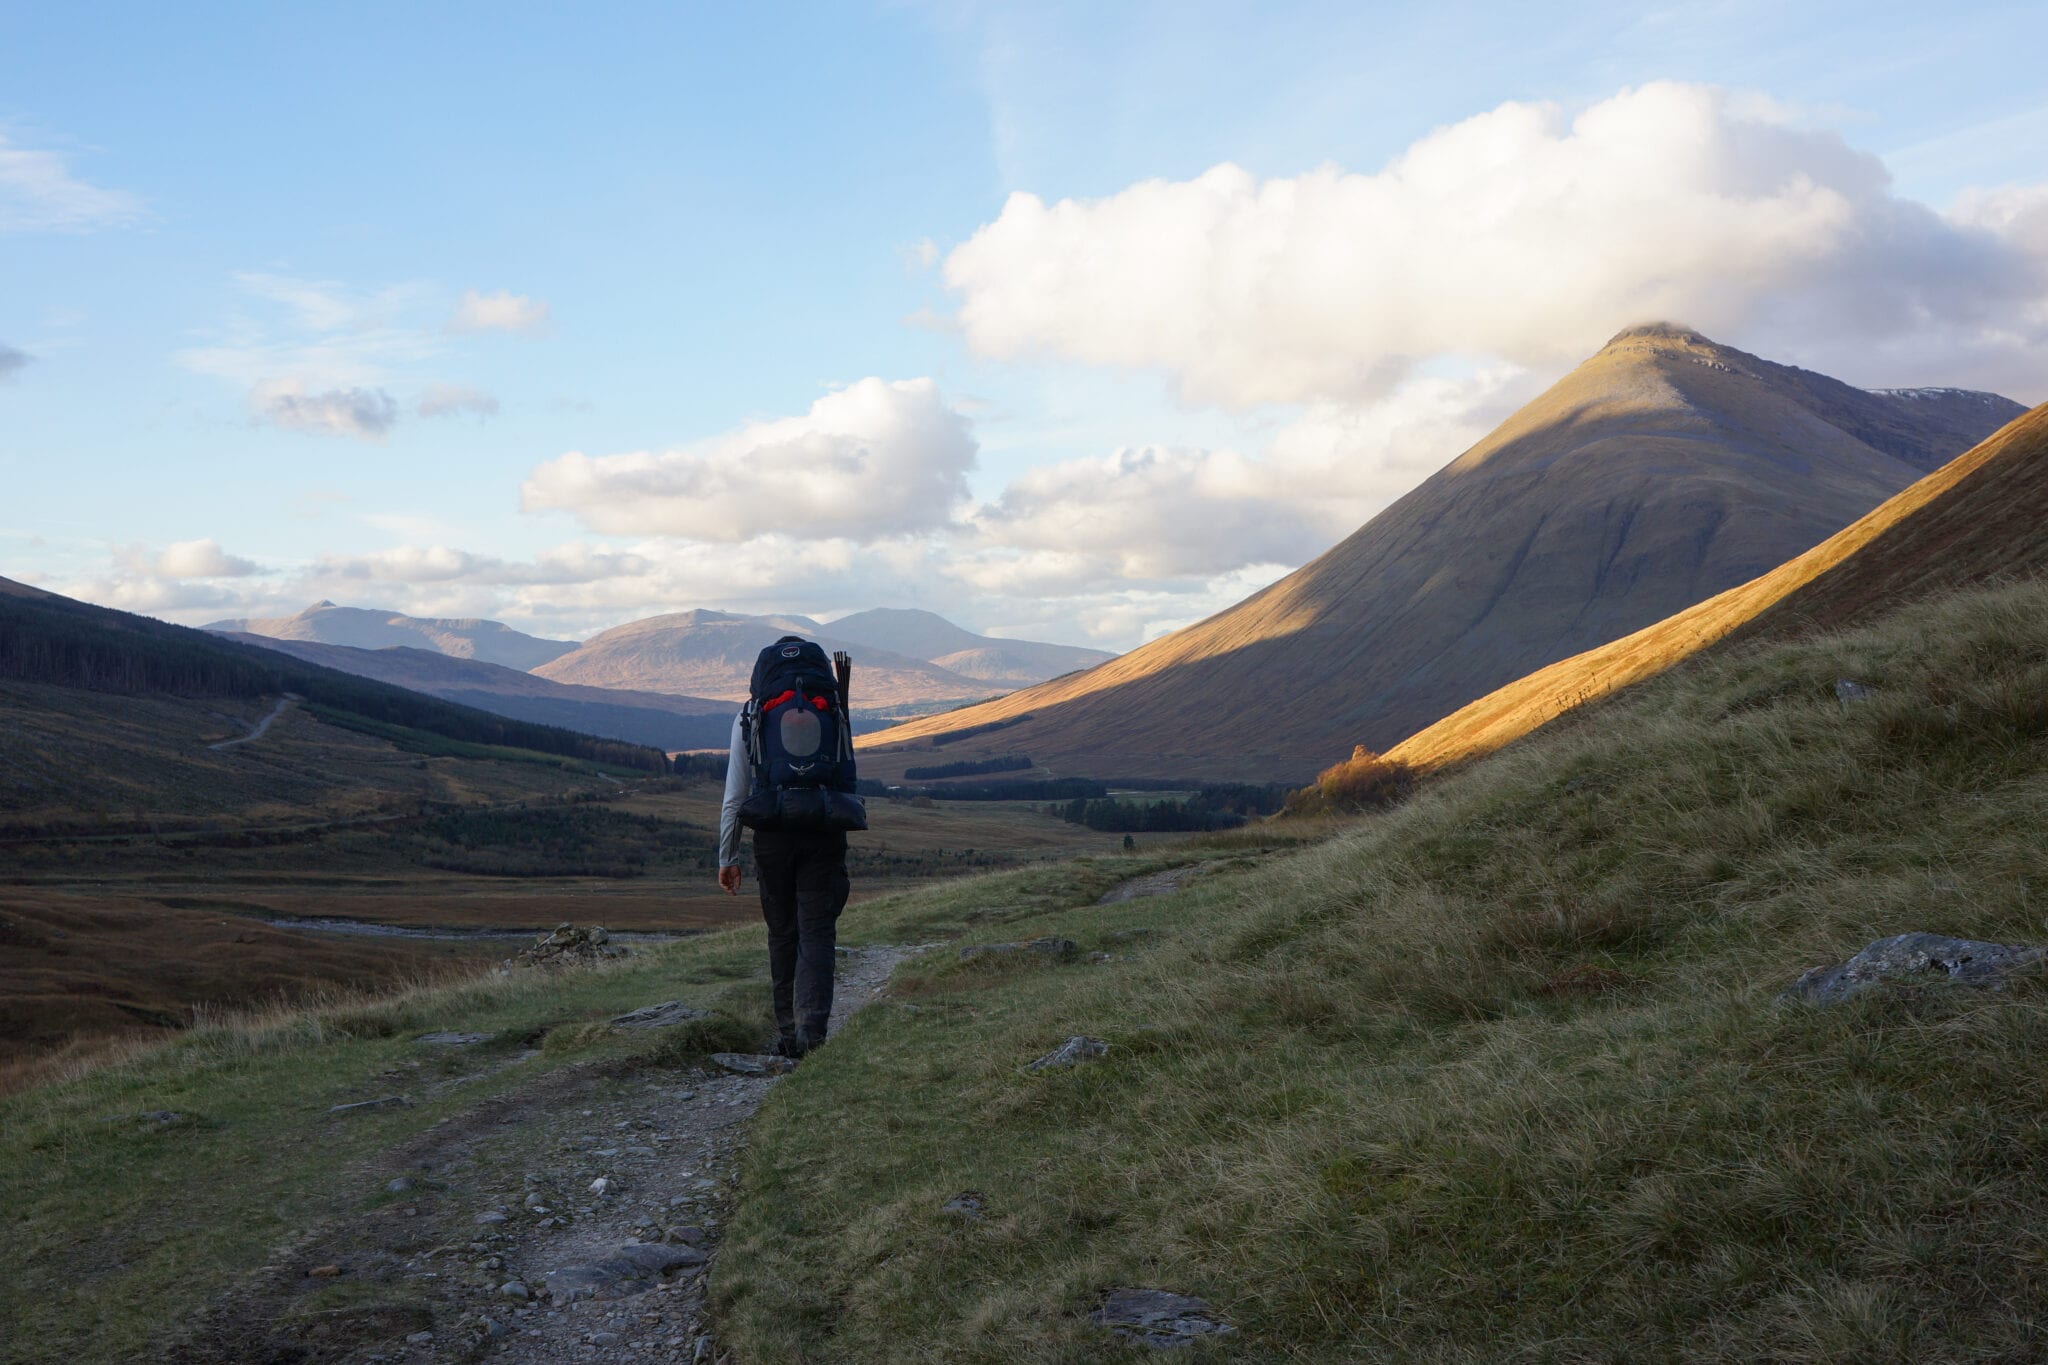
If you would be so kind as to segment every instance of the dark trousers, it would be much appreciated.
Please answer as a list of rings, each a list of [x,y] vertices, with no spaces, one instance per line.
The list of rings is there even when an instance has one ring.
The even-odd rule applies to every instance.
[[[802,1032],[820,1040],[826,1032],[832,1005],[836,924],[849,896],[845,833],[755,831],[755,861],[764,918],[767,925],[774,1011],[778,1029],[784,1036]]]

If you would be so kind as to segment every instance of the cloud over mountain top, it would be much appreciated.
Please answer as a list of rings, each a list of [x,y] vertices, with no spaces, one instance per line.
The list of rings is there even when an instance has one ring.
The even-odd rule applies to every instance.
[[[1190,181],[1147,180],[1101,199],[1052,202],[1021,192],[944,262],[945,283],[959,296],[959,323],[974,350],[1003,359],[1041,354],[1171,372],[1190,401],[1242,406],[1266,402],[1369,401],[1387,392],[1423,358],[1447,354],[1495,356],[1528,366],[1562,363],[1642,317],[1682,316],[1716,336],[1764,323],[1785,344],[1844,340],[2040,344],[2044,254],[2037,201],[1993,200],[1958,218],[1894,194],[1884,165],[1830,131],[1802,127],[1760,98],[1694,85],[1657,83],[1623,91],[1569,118],[1558,105],[1512,102],[1428,134],[1377,174],[1326,168],[1270,180],[1225,163]]]

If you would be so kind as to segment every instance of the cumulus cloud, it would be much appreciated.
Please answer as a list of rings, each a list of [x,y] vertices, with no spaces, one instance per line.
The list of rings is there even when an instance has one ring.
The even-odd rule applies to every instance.
[[[549,307],[546,303],[502,290],[488,294],[469,289],[463,293],[447,325],[450,332],[502,331],[533,335],[545,329],[549,320]]]
[[[969,573],[991,591],[1068,593],[1110,578],[1151,584],[1200,578],[1271,564],[1299,565],[1363,523],[1401,493],[1481,437],[1534,390],[1527,374],[1501,365],[1461,379],[1415,378],[1379,403],[1359,406],[1315,405],[1276,432],[1262,452],[1144,446],[1038,468],[1021,475],[973,518],[984,544],[1019,551],[978,562]]]
[[[0,231],[75,231],[120,224],[140,216],[141,202],[130,194],[91,185],[73,176],[62,153],[19,147],[0,134]]]
[[[345,436],[374,441],[382,441],[397,421],[397,401],[384,389],[356,388],[308,392],[303,381],[296,379],[262,381],[251,391],[251,407],[258,419],[287,429],[313,434]]]
[[[1758,325],[1792,345],[1919,336],[1995,336],[2036,347],[2044,278],[2031,189],[1952,218],[1892,193],[1885,167],[1832,132],[1799,126],[1761,100],[1707,87],[1661,83],[1624,91],[1569,118],[1555,105],[1514,102],[1427,135],[1376,175],[1326,168],[1267,181],[1226,163],[1190,181],[1145,181],[1101,200],[1047,202],[1023,192],[946,259],[943,278],[959,299],[958,322],[973,349],[1001,359],[1040,354],[1172,372],[1188,399],[1237,406],[1269,402],[1353,402],[1383,395],[1425,357],[1456,353],[1545,366],[1576,359],[1622,326],[1652,315],[1681,318],[1713,335]]]
[[[488,392],[472,387],[449,384],[434,384],[425,389],[415,409],[420,417],[429,418],[470,414],[482,418],[496,416],[501,409],[497,398]]]
[[[154,572],[167,578],[182,579],[235,578],[244,577],[259,572],[259,566],[253,561],[226,553],[211,537],[171,544],[154,562]]]
[[[750,423],[733,432],[684,449],[593,457],[575,451],[535,468],[521,490],[524,510],[567,510],[594,530],[613,533],[674,535],[728,544],[778,532],[863,541],[946,526],[967,497],[967,477],[978,451],[966,419],[945,404],[931,379],[891,382],[870,377],[823,396],[802,416]]]
[[[29,364],[33,358],[22,350],[0,343],[0,383],[11,379],[14,375]]]

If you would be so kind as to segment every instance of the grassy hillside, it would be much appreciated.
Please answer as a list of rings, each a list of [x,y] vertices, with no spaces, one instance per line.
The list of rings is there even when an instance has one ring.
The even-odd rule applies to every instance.
[[[1889,988],[1823,1012],[1773,1001],[1805,969],[1910,928],[2005,941],[2041,941],[2048,855],[2048,589],[2036,584],[1931,604],[1849,636],[1714,659],[1490,760],[1315,850],[1208,877],[1168,901],[1041,911],[1001,878],[870,911],[857,932],[901,936],[905,921],[964,914],[978,939],[1060,933],[1124,959],[1105,964],[927,957],[766,1109],[717,1289],[745,1360],[891,1360],[1072,1361],[1102,1349],[1084,1317],[1108,1288],[1136,1284],[1204,1295],[1242,1331],[1217,1359],[2021,1359],[2048,1349],[2048,1091],[2034,1082],[2048,1034],[2048,988],[2030,979],[2003,993]],[[1107,1039],[1105,1061],[1036,1076],[1022,1068],[1072,1033]],[[961,1191],[983,1196],[979,1223],[940,1212]],[[1833,690],[1843,676],[1875,688],[1874,699],[1845,708]]]
[[[1771,639],[1870,619],[1913,599],[1986,582],[2039,575],[2048,570],[2048,404],[2013,420],[1962,455],[1893,497],[1837,534],[1766,574],[1621,639],[1534,672],[1462,708],[1390,749],[1387,758],[1423,768],[1442,767],[1498,748],[1560,716],[1722,643]]]
[[[1802,553],[2023,411],[1995,394],[1912,399],[1873,393],[1717,344],[1684,328],[1661,325],[1627,330],[1475,445],[1317,559],[1232,608],[1086,672],[893,730],[863,749],[863,773],[890,779],[950,734],[1010,722],[1000,738],[960,738],[955,758],[1023,750],[1060,775],[1298,782],[1360,743],[1382,750],[1473,700],[1555,662],[1649,626]]]
[[[1251,828],[1159,856],[1071,861],[953,882],[853,907],[843,940],[946,944],[901,970],[892,991],[774,1091],[752,1135],[737,1215],[712,1279],[721,1335],[743,1361],[1084,1361],[1117,1350],[1085,1318],[1109,1288],[1142,1285],[1204,1295],[1240,1332],[1191,1360],[2032,1359],[2048,1348],[2048,1092],[2035,1082],[2048,1034],[2048,989],[1886,988],[1824,1011],[1774,1002],[1802,970],[1909,928],[2015,942],[2042,940],[2048,809],[2048,586],[2030,583],[1926,603],[1856,633],[1711,656],[1439,782],[1388,815],[1322,832]],[[611,972],[420,991],[399,1000],[214,1028],[0,1105],[0,1226],[24,1256],[0,1288],[0,1359],[127,1358],[176,1333],[215,1293],[315,1224],[367,1208],[399,1153],[442,1120],[505,1133],[484,1106],[579,1061],[641,1088],[696,1047],[759,1036],[761,935],[757,927],[680,944]],[[724,1011],[684,1044],[607,1035],[586,1022],[670,994]],[[426,1028],[486,1030],[499,1040],[466,1084],[410,1036]],[[1118,879],[1196,857],[1208,873],[1159,899],[1097,905]],[[950,945],[1052,934],[1074,938],[1079,954],[959,957]],[[1075,1033],[1109,1041],[1099,1063],[1035,1075],[1025,1065]],[[338,1123],[325,1106],[403,1085],[420,1105]],[[514,1165],[448,1174],[458,1210],[520,1176]],[[982,1196],[979,1221],[941,1212],[966,1191]],[[544,1033],[533,1071],[500,1064]],[[1873,690],[1853,706],[1835,698],[1845,676]],[[177,1122],[103,1121],[163,1108]]]

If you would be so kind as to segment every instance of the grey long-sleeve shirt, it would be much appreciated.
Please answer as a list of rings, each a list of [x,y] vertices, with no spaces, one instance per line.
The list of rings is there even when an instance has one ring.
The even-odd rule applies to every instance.
[[[728,766],[722,804],[719,843],[719,864],[720,868],[738,866],[741,835],[738,814],[740,806],[752,793],[752,768],[744,741],[742,726],[742,713],[736,713],[732,724]]]

